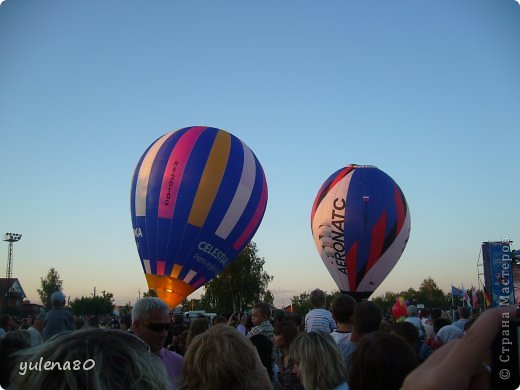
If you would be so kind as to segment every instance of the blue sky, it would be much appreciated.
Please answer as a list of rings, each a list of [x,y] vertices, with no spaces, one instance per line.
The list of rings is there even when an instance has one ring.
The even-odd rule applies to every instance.
[[[411,237],[402,258],[374,295],[417,286],[429,275],[446,291],[451,284],[477,285],[477,263],[481,241],[511,239],[515,248],[520,248],[520,183],[518,179],[520,132],[520,6],[515,0],[367,1],[243,1],[133,1],[89,2],[6,0],[0,6],[0,232],[23,233],[22,241],[14,245],[14,270],[30,300],[39,301],[36,290],[50,266],[56,268],[64,280],[64,292],[72,298],[105,289],[115,294],[117,304],[132,301],[147,287],[133,239],[129,208],[130,180],[139,157],[156,138],[172,130],[197,124],[224,128],[240,138],[253,150],[265,169],[270,197],[264,219],[254,239],[265,261],[265,270],[275,277],[270,287],[278,304],[288,304],[292,296],[317,287],[330,291],[337,289],[315,249],[310,230],[310,212],[315,195],[323,182],[332,172],[351,163],[375,165],[393,177],[407,197],[412,219]],[[0,273],[5,273],[7,246],[4,242],[0,263]]]

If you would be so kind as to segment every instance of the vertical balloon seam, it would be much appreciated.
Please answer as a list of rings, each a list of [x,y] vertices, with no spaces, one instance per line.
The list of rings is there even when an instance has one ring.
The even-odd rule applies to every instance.
[[[130,191],[130,196],[131,200],[130,205],[131,218],[133,230],[133,234],[142,268],[144,273],[145,271],[144,265],[141,259],[143,258],[143,253],[142,249],[140,245],[140,241],[138,238],[138,234],[137,230],[139,227],[137,224],[137,219],[135,215],[135,192],[137,181],[138,170],[140,167],[145,155],[148,151],[151,146],[150,146],[141,157],[138,162],[134,170],[134,175],[133,173]]]

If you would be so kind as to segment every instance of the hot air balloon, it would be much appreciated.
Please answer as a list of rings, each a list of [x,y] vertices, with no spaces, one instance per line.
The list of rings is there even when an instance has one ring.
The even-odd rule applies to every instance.
[[[410,230],[410,214],[406,200],[400,188],[389,175],[373,166],[350,165],[335,172],[324,183],[316,196],[311,213],[311,228],[315,244],[325,265],[342,293],[351,295],[358,300],[366,299],[382,282],[398,261],[408,241]]]
[[[268,194],[266,181],[263,169],[253,152],[238,138],[223,130],[210,127],[196,126],[173,131],[157,139],[145,152],[136,166],[131,185],[131,213],[134,235],[142,265],[149,288],[156,290],[159,297],[173,308],[195,290],[214,277],[233,261],[236,256],[249,242],[257,230],[265,212]]]

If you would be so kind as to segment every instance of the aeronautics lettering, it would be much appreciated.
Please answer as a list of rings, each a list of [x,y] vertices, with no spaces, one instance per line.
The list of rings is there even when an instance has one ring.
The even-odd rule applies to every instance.
[[[332,211],[332,235],[334,254],[335,261],[339,271],[346,274],[346,259],[344,240],[344,233],[345,211],[346,203],[345,199],[341,198],[335,198],[333,204],[334,207]]]
[[[212,245],[204,241],[200,241],[198,245],[198,249],[208,254],[214,258],[216,260],[224,267],[230,262],[229,258],[226,255],[226,254],[217,248],[212,246]]]

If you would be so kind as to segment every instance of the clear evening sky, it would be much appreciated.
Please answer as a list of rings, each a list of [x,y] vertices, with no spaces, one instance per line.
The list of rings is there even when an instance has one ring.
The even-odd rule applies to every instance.
[[[317,287],[330,292],[336,288],[315,248],[310,230],[310,213],[314,198],[323,181],[334,171],[351,163],[376,165],[398,182],[410,206],[412,228],[409,243],[400,261],[374,295],[416,287],[429,275],[447,292],[450,285],[477,286],[477,264],[481,241],[511,239],[513,248],[520,248],[520,154],[520,6],[515,0],[277,1],[68,1],[7,0],[0,4],[0,232],[22,233],[24,238],[14,246],[14,276],[19,278],[30,301],[39,302],[36,290],[50,267],[56,267],[64,281],[64,292],[72,298],[107,289],[115,295],[116,303],[134,302],[139,292],[147,289],[132,233],[129,198],[131,176],[140,156],[155,139],[171,130],[194,125],[216,126],[235,134],[253,150],[264,167],[269,187],[269,200],[263,221],[254,238],[268,273],[275,277],[270,287],[278,305],[289,303],[292,296]],[[0,246],[0,276],[6,272],[7,243]]]

